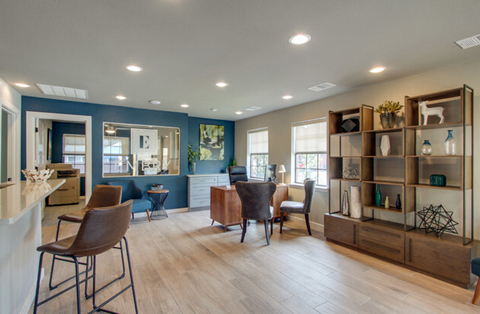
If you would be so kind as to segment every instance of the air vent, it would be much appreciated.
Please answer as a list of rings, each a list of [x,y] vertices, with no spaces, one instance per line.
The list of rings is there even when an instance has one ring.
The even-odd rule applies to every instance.
[[[331,88],[336,86],[337,85],[330,83],[327,82],[314,86],[308,88],[308,89],[316,92]]]
[[[43,94],[48,95],[66,97],[85,99],[88,99],[88,91],[86,90],[72,88],[59,86],[55,86],[43,84],[36,84],[36,85]]]
[[[480,45],[480,34],[478,35],[477,35],[467,38],[457,41],[454,42],[463,49],[465,49]]]
[[[260,109],[262,109],[260,108],[262,107],[252,106],[247,108],[244,110],[249,111],[256,111]]]

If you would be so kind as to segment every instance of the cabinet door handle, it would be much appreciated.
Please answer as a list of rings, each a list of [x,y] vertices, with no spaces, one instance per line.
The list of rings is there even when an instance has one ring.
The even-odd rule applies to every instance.
[[[412,240],[410,239],[409,238],[407,247],[408,253],[407,251],[408,257],[408,261],[410,262],[412,261],[411,254],[411,244]]]
[[[353,244],[356,244],[356,227],[358,226],[354,225],[353,226]]]

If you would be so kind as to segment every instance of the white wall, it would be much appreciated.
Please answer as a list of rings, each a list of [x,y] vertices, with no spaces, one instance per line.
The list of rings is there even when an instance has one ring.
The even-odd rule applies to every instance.
[[[246,165],[247,155],[247,130],[269,127],[269,163],[276,164],[284,164],[286,168],[285,182],[291,182],[292,159],[291,152],[291,128],[285,126],[289,126],[293,123],[327,116],[329,110],[338,110],[357,107],[364,103],[375,107],[387,100],[400,101],[403,105],[405,96],[413,96],[441,91],[450,89],[459,88],[466,84],[476,90],[478,96],[480,92],[480,60],[446,67],[437,70],[362,88],[349,92],[293,107],[280,110],[248,119],[237,121],[235,125],[235,157],[239,165]],[[314,223],[323,224],[324,213],[328,212],[328,191],[317,191],[315,195],[311,218]],[[475,238],[480,239],[480,197],[475,204]],[[480,109],[475,111],[475,139],[480,138]],[[301,201],[303,197],[303,191],[296,190],[289,188],[289,199]],[[480,142],[476,140],[474,165],[480,163]],[[480,178],[474,177],[475,195],[480,195]],[[375,129],[381,129],[378,115],[374,114]],[[477,109],[480,104],[480,97],[476,96],[474,100]]]
[[[0,77],[0,106],[15,114],[13,125],[13,133],[14,151],[12,155],[15,157],[9,162],[9,166],[13,166],[14,170],[12,178],[14,182],[20,180],[20,151],[21,143],[20,139],[21,131],[21,95],[9,85]]]

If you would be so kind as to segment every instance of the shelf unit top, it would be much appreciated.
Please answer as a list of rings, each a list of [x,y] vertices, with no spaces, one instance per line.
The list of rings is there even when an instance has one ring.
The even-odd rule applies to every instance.
[[[460,97],[462,93],[463,87],[462,88],[458,88],[439,92],[426,94],[412,97],[406,96],[405,99],[417,102],[424,101],[433,101],[448,98]]]

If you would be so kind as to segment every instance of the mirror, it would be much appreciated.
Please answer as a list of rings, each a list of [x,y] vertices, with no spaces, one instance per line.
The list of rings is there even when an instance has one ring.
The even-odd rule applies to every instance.
[[[179,175],[180,171],[180,128],[176,127],[168,127],[104,122],[103,127],[103,177],[136,176],[171,175]]]

